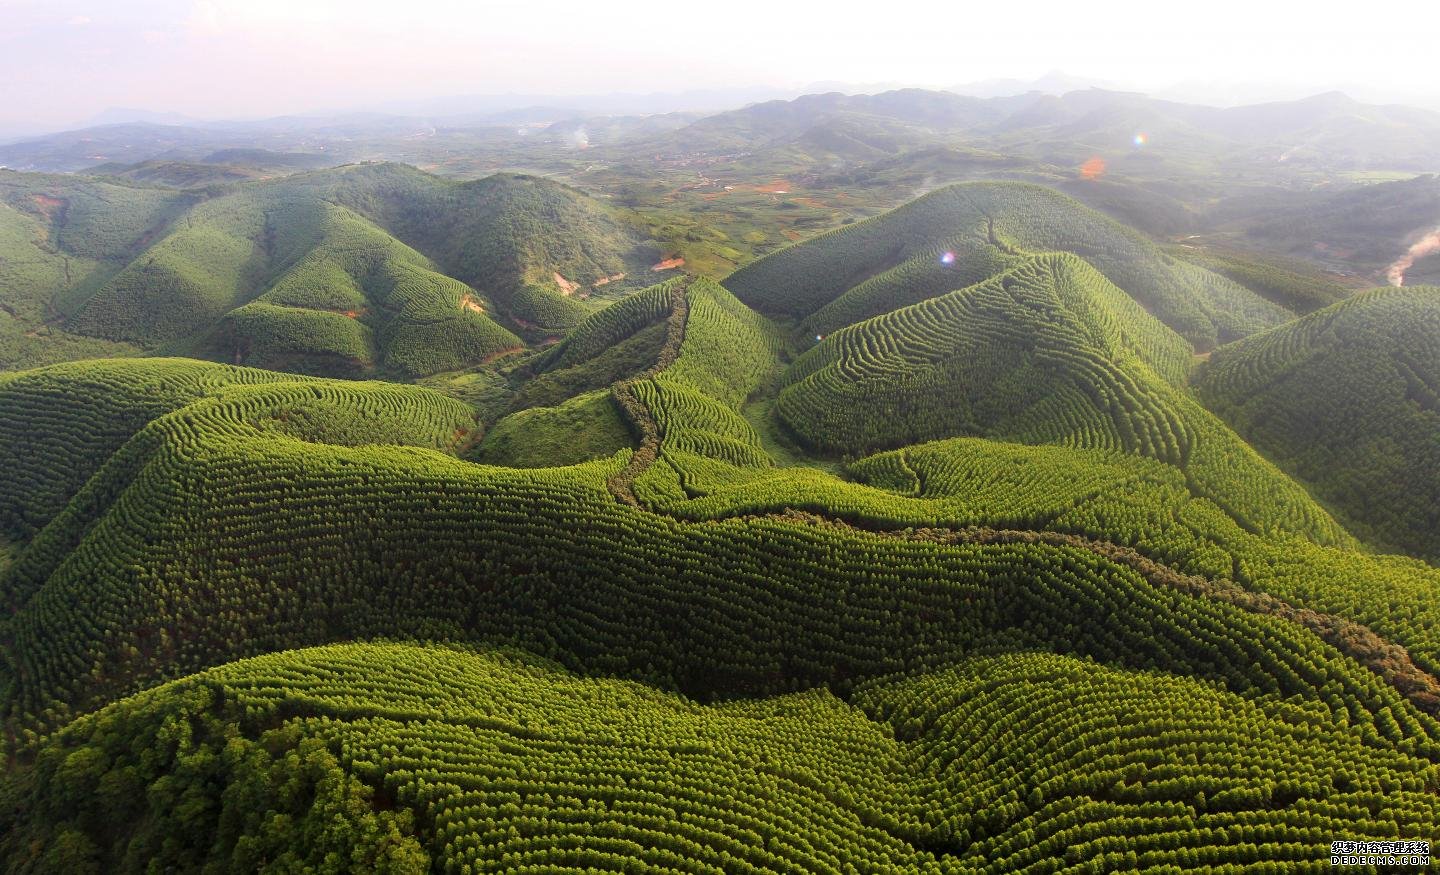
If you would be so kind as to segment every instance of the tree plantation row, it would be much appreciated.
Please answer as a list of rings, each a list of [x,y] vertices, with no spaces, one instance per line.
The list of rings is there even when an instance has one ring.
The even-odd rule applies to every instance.
[[[333,379],[173,358],[77,362],[0,376],[0,718],[8,764],[0,779],[0,871],[889,872],[1320,871],[1335,838],[1435,840],[1440,828],[1440,572],[1422,560],[1425,476],[1440,358],[1430,290],[1395,288],[1313,308],[1280,276],[1251,290],[1049,190],[1011,182],[946,186],[900,209],[774,252],[723,282],[688,275],[636,291],[615,278],[645,252],[613,211],[559,184],[516,176],[452,185],[388,164],[209,191],[144,214],[160,225],[139,249],[125,228],[93,258],[107,267],[59,313],[125,328],[158,301],[198,296],[134,347],[202,350],[314,373],[425,375],[423,386]],[[1369,476],[1389,515],[1338,497]],[[56,257],[79,258],[58,212],[45,225]],[[35,240],[27,191],[5,195]]]

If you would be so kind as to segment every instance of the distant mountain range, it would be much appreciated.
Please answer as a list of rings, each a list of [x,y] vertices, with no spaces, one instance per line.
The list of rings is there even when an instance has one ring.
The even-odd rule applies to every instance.
[[[1161,147],[1249,161],[1285,162],[1339,169],[1400,169],[1420,172],[1440,169],[1440,113],[1409,107],[1366,104],[1334,91],[1297,100],[1224,108],[1164,100],[1138,93],[1091,87],[1057,93],[1064,87],[1086,81],[1055,72],[1031,83],[998,79],[962,87],[984,96],[906,88],[874,94],[823,93],[763,101],[706,116],[672,110],[682,99],[674,94],[628,99],[534,97],[534,102],[500,108],[499,98],[463,98],[397,107],[409,110],[432,109],[433,115],[366,113],[318,117],[295,116],[245,122],[157,123],[159,116],[50,134],[0,146],[0,164],[14,169],[74,172],[103,164],[196,159],[221,149],[250,148],[330,155],[334,160],[407,159],[403,142],[444,132],[487,131],[514,143],[538,129],[560,124],[552,134],[585,131],[583,145],[641,139],[660,149],[718,154],[797,144],[850,157],[879,157],[963,134],[967,141],[1065,163],[1086,150],[1128,147],[1135,136]],[[722,99],[722,92],[694,93],[690,105]],[[1026,86],[1041,86],[1019,94],[999,95]],[[107,117],[124,118],[128,110]]]
[[[1053,70],[1033,80],[1026,80],[1014,78],[993,78],[952,86],[945,90],[962,95],[983,98],[1008,97],[1035,92],[1057,96],[1073,91],[1093,88],[1118,89],[1118,84],[1104,80],[1080,76],[1074,76],[1058,70]]]
[[[1421,171],[1440,169],[1440,113],[1407,107],[1367,105],[1335,91],[1291,102],[1220,108],[1165,101],[1136,93],[1090,88],[1058,96],[1037,92],[1005,97],[978,98],[947,92],[908,89],[875,95],[812,94],[792,101],[773,101],[707,117],[668,136],[680,148],[719,152],[820,142],[849,144],[833,151],[858,154],[896,152],[896,139],[911,147],[963,133],[968,144],[1068,163],[1098,149],[1133,151],[1147,145],[1188,152],[1203,151],[1208,157],[1360,169],[1382,168]]]

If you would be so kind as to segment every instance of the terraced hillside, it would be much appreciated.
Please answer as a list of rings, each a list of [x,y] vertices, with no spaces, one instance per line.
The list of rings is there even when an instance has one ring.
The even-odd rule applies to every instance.
[[[988,542],[900,537],[779,516],[685,523],[616,500],[607,487],[625,459],[531,472],[468,465],[443,452],[466,426],[464,409],[423,390],[387,385],[283,382],[225,387],[155,419],[122,447],[24,550],[6,581],[7,719],[25,762],[5,779],[10,865],[242,865],[261,856],[313,861],[342,845],[357,869],[386,858],[396,865],[627,865],[627,860],[820,867],[870,860],[904,869],[1045,869],[1058,859],[1103,865],[1133,818],[1158,818],[1147,861],[1314,860],[1313,833],[1346,824],[1418,837],[1436,825],[1430,762],[1440,761],[1436,700],[1283,614],[1212,596],[1079,542]],[[424,647],[278,652],[370,636],[524,647],[582,673],[629,676],[658,689],[584,680],[479,651],[461,658]],[[1071,701],[1077,683],[1094,692],[1064,710],[1078,740],[1124,713],[1150,727],[1096,766],[1070,760],[1043,702]],[[1027,743],[1058,770],[1014,773],[999,746],[977,745],[958,762],[953,740],[1014,721],[963,722],[1008,709],[1034,727]],[[711,325],[688,324],[675,366],[698,353],[690,386],[727,372],[723,361],[689,342],[733,321],[723,296],[700,289],[687,309]],[[33,734],[134,687],[264,652],[277,653],[114,704],[43,743]],[[1276,776],[1262,781],[1214,763],[1262,761]],[[1256,828],[1254,845],[1216,842],[1212,829]],[[836,763],[806,779],[803,763]],[[772,696],[822,684],[832,692]],[[713,697],[747,701],[699,707]]]
[[[1440,560],[1440,288],[1419,286],[1373,290],[1321,310],[1298,321],[1219,350],[1196,379],[1200,397],[1267,456],[1306,485],[1355,531],[1381,547],[1405,551],[1435,561]]]
[[[735,272],[725,283],[743,302],[764,312],[811,319],[820,333],[913,302],[919,290],[903,276],[875,281],[889,270],[917,271],[915,262],[942,259],[957,275],[947,289],[938,279],[923,286],[926,291],[947,291],[978,280],[975,261],[991,261],[1003,255],[1066,251],[1085,258],[1123,290],[1201,351],[1289,320],[1294,314],[1222,276],[1166,255],[1141,235],[1053,190],[1023,183],[961,183],[941,188],[898,209],[781,250]]]
[[[137,359],[110,361],[101,366],[91,363],[71,363],[19,374],[0,374],[0,392],[7,413],[0,420],[0,462],[9,476],[0,481],[0,527],[17,537],[29,538],[51,520],[108,459],[154,419],[230,385],[295,380],[299,378],[281,374],[178,359]],[[45,438],[37,439],[33,429],[43,422]]]
[[[548,350],[468,371],[488,388],[479,407],[416,385],[338,380],[178,359],[90,360],[0,376],[0,621],[0,871],[542,871],[809,872],[1300,871],[1327,868],[1332,838],[1436,840],[1440,825],[1440,570],[1417,559],[1370,553],[1308,493],[1198,402],[1189,385],[1197,347],[1290,317],[1237,285],[1158,256],[1148,243],[1029,186],[947,188],[905,209],[776,254],[723,284],[684,276],[593,307]],[[397,344],[392,301],[457,293],[472,247],[431,231],[370,185],[408,171],[356,168],[358,182],[331,189],[285,272],[204,329],[203,343],[239,343],[236,314],[252,308],[385,311],[362,345],[376,371],[405,351],[452,355],[442,343]],[[1380,322],[1376,291],[1218,350],[1202,372],[1202,398],[1232,368],[1347,348],[1315,325]],[[1415,391],[1398,368],[1372,373],[1388,392]],[[523,298],[486,289],[497,313]],[[1165,322],[1183,312],[1200,340]]]
[[[498,418],[469,457],[480,462],[521,467],[545,467],[582,462],[604,457],[633,444],[630,428],[611,390],[612,384],[650,369],[660,354],[664,342],[675,289],[686,281],[682,279],[650,287],[590,315],[560,342],[539,355],[527,368],[533,373],[510,399]]]
[[[608,483],[619,498],[695,522],[718,518],[789,518],[795,510],[868,531],[938,541],[1085,543],[1140,565],[1155,561],[1211,581],[1197,586],[1214,596],[1292,613],[1278,604],[1239,593],[1248,588],[1344,616],[1411,646],[1410,660],[1434,668],[1440,652],[1424,618],[1440,608],[1433,570],[1397,557],[1371,558],[1352,551],[1354,540],[1296,484],[1265,462],[1208,412],[1152,376],[1150,408],[1194,430],[1190,454],[1184,462],[1148,460],[1126,448],[1092,449],[955,440],[915,446],[861,460],[844,472],[869,489],[806,465],[781,467],[768,455],[763,422],[743,415],[741,399],[756,392],[765,357],[775,353],[774,330],[703,304],[715,294],[698,281],[672,306],[686,305],[683,332],[670,331],[674,352],[661,352],[660,363],[694,360],[697,350],[710,349],[705,360],[715,394],[687,392],[679,367],[617,385],[615,392],[643,442],[628,467]],[[1355,633],[1314,622],[1333,643]]]
[[[684,871],[1043,871],[1054,857],[1109,866],[1308,863],[1312,832],[1341,828],[1426,830],[1438,815],[1414,756],[1374,749],[1357,733],[1318,734],[1292,706],[1254,702],[1195,681],[1113,669],[1069,657],[1023,654],[967,658],[944,672],[866,683],[849,703],[822,691],[708,706],[632,683],[580,678],[532,659],[396,645],[345,645],[304,650],[236,663],[141,695],[75,724],[41,751],[33,791],[39,803],[62,806],[62,785],[106,788],[78,806],[69,844],[48,859],[66,863],[100,856],[81,831],[117,817],[138,826],[116,842],[126,861],[247,870],[270,861],[313,868],[337,859],[371,871],[510,871],[528,868]],[[215,782],[235,789],[218,807],[146,818],[145,783],[174,790]],[[1128,750],[1106,751],[1084,741],[1090,733],[1108,733],[1118,718],[1132,727]],[[1273,788],[1258,793],[1242,775],[1247,754],[1272,767]],[[1295,807],[1295,814],[1269,829],[1246,816],[1269,801]],[[55,837],[33,827],[6,837],[10,861],[30,841],[43,847]],[[164,730],[179,720],[195,727],[180,749]],[[1148,828],[1123,851],[1106,850],[1141,822]],[[1227,847],[1210,843],[1232,831],[1255,838]],[[227,736],[229,721],[242,721],[259,735]],[[1348,788],[1312,802],[1322,785],[1339,780]],[[1388,805],[1383,819],[1368,814],[1382,792]],[[1149,784],[1142,777],[1162,770],[1168,778]],[[1316,763],[1348,762],[1351,773]],[[318,839],[297,848],[302,833]]]
[[[496,176],[468,183],[447,182],[404,166],[372,164],[327,169],[275,179],[186,191],[63,177],[5,173],[0,220],[5,269],[17,273],[3,293],[9,334],[3,366],[140,348],[201,355],[225,361],[342,377],[376,374],[405,378],[459,369],[524,346],[516,332],[535,338],[565,329],[594,308],[586,299],[629,290],[623,276],[652,264],[654,253],[609,209],[571,188],[534,177]]]
[[[1226,507],[1243,524],[1260,530],[1297,532],[1331,544],[1345,540],[1338,527],[1302,493],[1174,385],[1183,381],[1190,359],[1183,340],[1147,314],[1085,262],[1072,255],[1036,257],[991,280],[879,316],[832,334],[799,357],[787,370],[774,412],[805,443],[832,453],[861,453],[957,435],[976,435],[1035,444],[1051,443],[1135,453],[1163,461],[1184,470],[1194,492]]]

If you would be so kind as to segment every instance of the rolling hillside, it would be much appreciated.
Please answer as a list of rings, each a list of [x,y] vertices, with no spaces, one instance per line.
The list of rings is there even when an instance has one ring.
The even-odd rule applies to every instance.
[[[986,282],[891,312],[830,335],[790,365],[774,413],[806,443],[829,452],[863,453],[957,435],[976,435],[1037,444],[1050,443],[1140,453],[1187,471],[1196,492],[1228,506],[1250,525],[1266,529],[1292,527],[1325,541],[1344,540],[1338,528],[1304,494],[1262,462],[1248,447],[1179,390],[1189,365],[1185,341],[1154,320],[1080,258],[1066,255],[1039,257]]]
[[[561,341],[526,366],[532,373],[511,397],[499,417],[469,457],[482,463],[526,467],[548,467],[560,464],[572,464],[609,456],[635,442],[611,387],[650,369],[663,349],[674,288],[686,280],[675,280],[640,291],[588,316]]]
[[[681,151],[728,152],[779,147],[797,144],[853,157],[871,157],[894,150],[885,146],[886,138],[901,134],[901,142],[911,143],[928,128],[960,129],[997,121],[1004,112],[982,100],[943,92],[907,89],[875,95],[813,94],[789,101],[769,101],[701,119],[661,138],[663,146]]]
[[[358,375],[378,369],[403,377],[455,370],[522,346],[522,341],[488,316],[495,306],[466,285],[436,271],[428,259],[351,211],[325,204],[316,222],[316,242],[258,298],[227,313],[206,343],[215,358],[296,372]]]
[[[6,315],[13,324],[3,348],[17,365],[69,357],[68,350],[144,349],[196,353],[224,361],[343,376],[385,374],[403,378],[459,369],[524,346],[517,332],[533,337],[564,329],[588,313],[591,293],[621,294],[626,285],[613,279],[649,266],[653,253],[607,208],[564,186],[531,177],[503,176],[456,184],[396,165],[358,165],[194,192],[58,177],[6,174],[7,264],[19,275],[6,293]]]
[[[215,125],[136,122],[98,125],[0,145],[0,164],[24,170],[83,172],[108,163],[139,164],[154,161],[204,162],[214,153],[251,153],[229,163],[285,166],[254,154],[267,152],[318,162],[378,157],[390,160],[471,159],[488,146],[514,152],[521,143],[542,147],[529,152],[532,156],[557,143],[573,148],[581,131],[587,144],[637,146],[643,152],[730,154],[795,149],[811,158],[843,156],[853,159],[911,149],[918,143],[961,137],[987,148],[1042,158],[1127,143],[1137,130],[1151,131],[1186,156],[1256,169],[1285,156],[1285,164],[1307,170],[1402,168],[1425,173],[1440,166],[1435,137],[1440,128],[1440,114],[1423,109],[1367,104],[1334,91],[1296,100],[1220,108],[1095,87],[1077,81],[1061,94],[1027,93],[981,98],[943,91],[906,88],[874,94],[813,93],[790,100],[766,100],[707,115],[657,107],[637,116],[638,107],[584,111],[553,105],[514,106],[498,112],[459,111],[445,118],[365,114],[336,117],[296,117]],[[439,124],[446,133],[418,149],[415,135]]]
[[[31,823],[6,832],[3,846],[11,863],[39,862],[31,849],[50,847],[47,864],[152,860],[180,868],[250,869],[267,860],[314,868],[337,856],[369,871],[413,872],[530,867],[735,870],[1041,871],[1062,847],[1069,862],[1305,862],[1310,834],[1342,823],[1407,832],[1427,829],[1437,814],[1412,756],[1373,748],[1354,730],[1319,735],[1281,703],[1259,703],[1186,679],[1119,670],[1072,658],[1026,654],[968,658],[944,672],[867,684],[850,704],[823,691],[707,706],[631,683],[581,678],[530,658],[398,645],[347,645],[304,650],[232,664],[125,701],[75,725],[47,745],[24,791],[36,806],[65,806],[64,794],[92,786],[102,790],[79,804],[67,842]],[[146,817],[142,789],[157,782],[178,795],[214,783],[234,788],[219,805]],[[1267,803],[1297,806],[1295,814],[1227,853],[1206,844],[1206,835],[1249,827],[1249,814]],[[1106,754],[1086,741],[1121,718],[1131,727],[1128,750]],[[1248,756],[1273,768],[1274,789],[1258,794],[1241,775]],[[1106,851],[1139,818],[1150,828],[1126,853]],[[115,821],[124,825],[107,848],[82,838]],[[166,737],[165,726],[181,722],[194,728],[181,749]],[[1387,796],[1387,818],[1364,817],[1380,787]],[[1330,781],[1347,786],[1318,805],[1312,796]],[[227,735],[226,727],[241,717],[260,734]],[[1184,814],[1202,796],[1209,811],[1191,821]],[[1164,784],[1142,785],[1135,777],[1164,770]],[[1352,772],[1336,772],[1317,761],[1349,763]]]
[[[1255,241],[1288,254],[1317,256],[1339,264],[1374,266],[1381,270],[1403,255],[1416,237],[1440,227],[1440,177],[1432,173],[1408,179],[1356,187],[1322,195],[1294,205],[1259,204],[1258,215],[1244,216],[1230,223]]]
[[[1412,556],[1377,554],[1425,531],[1425,438],[1435,406],[1433,288],[1380,289],[1321,306],[1330,289],[1295,292],[1297,273],[1268,274],[1263,296],[1051,190],[1013,182],[946,186],[901,208],[775,252],[721,282],[686,274],[641,289],[652,253],[605,204],[553,182],[505,175],[457,184],[394,165],[356,165],[196,192],[135,186],[155,202],[88,257],[89,282],[45,291],[78,253],[24,181],[5,200],[34,259],[31,311],[137,351],[192,352],[220,361],[157,357],[69,362],[0,375],[0,873],[198,871],[510,872],[527,871],[1043,873],[1061,871],[1285,871],[1326,869],[1335,837],[1431,840],[1440,833],[1440,569]],[[1363,490],[1405,514],[1366,516],[1344,496]]]
[[[1381,548],[1402,550],[1434,561],[1440,560],[1440,288],[1420,286],[1370,290],[1285,326],[1218,350],[1196,380],[1200,397],[1258,449],[1313,490],[1350,528]]]
[[[1056,857],[1102,864],[1128,819],[1165,811],[1145,860],[1313,859],[1312,831],[1336,828],[1384,793],[1386,817],[1371,828],[1423,836],[1437,821],[1429,775],[1440,741],[1421,675],[1367,656],[1351,636],[1254,598],[1226,595],[1081,539],[948,541],[781,516],[686,522],[615,499],[615,478],[633,473],[634,495],[658,499],[658,462],[681,474],[681,496],[771,470],[740,435],[719,441],[759,359],[774,353],[765,327],[720,289],[672,284],[686,320],[633,391],[660,425],[658,453],[637,469],[625,459],[528,472],[466,464],[453,456],[470,414],[419,388],[322,381],[247,383],[252,372],[206,365],[204,398],[176,400],[126,441],[23,550],[2,584],[15,612],[4,621],[6,721],[29,751],[4,779],[9,866],[246,865],[258,855],[313,861],[340,845],[363,867],[531,860],[563,865],[735,859],[809,866],[854,859],[902,869],[1045,870]],[[90,415],[63,386],[122,366],[98,363],[10,378],[51,384],[49,417]],[[1063,740],[1086,738],[1122,713],[1135,731],[1124,750],[1086,743],[1103,761],[1072,761]],[[318,645],[375,637],[469,642],[478,650],[448,655],[436,645]],[[1256,847],[1214,842],[1209,830],[1237,823],[1267,824]],[[132,689],[196,670],[203,674],[69,720]],[[1003,745],[953,746],[1000,724],[1027,729]],[[1210,766],[1254,759],[1276,773],[1270,782]],[[1355,554],[1373,588],[1390,571]],[[1433,661],[1436,645],[1415,637],[1409,652]],[[629,676],[645,685],[573,677],[573,673]],[[549,831],[520,826],[574,810]],[[178,745],[167,729],[179,720],[192,729]],[[800,762],[835,763],[807,779]],[[1002,751],[1031,755],[1020,772]],[[32,733],[70,724],[44,743]],[[39,461],[31,477],[59,479]],[[691,831],[682,809],[708,825]],[[1296,811],[1276,818],[1275,799]]]
[[[883,153],[907,150],[942,133],[964,133],[967,139],[987,148],[1054,159],[1059,154],[1109,148],[1128,141],[1141,130],[1177,151],[1206,161],[1224,159],[1256,165],[1284,156],[1286,162],[1310,168],[1403,168],[1428,172],[1440,165],[1435,139],[1440,130],[1440,113],[1406,107],[1369,105],[1334,91],[1299,100],[1221,108],[1157,99],[1142,94],[1090,87],[1055,95],[1033,93],[984,99],[940,91],[903,89],[871,95],[812,94],[788,101],[769,101],[704,118],[659,139],[657,143],[684,151],[732,152],[790,145],[823,146],[841,132],[859,133],[858,143],[906,130],[903,149],[869,147]],[[852,158],[874,157],[857,150],[847,155]],[[845,147],[830,152],[846,155]]]
[[[1167,256],[1141,235],[1049,189],[1016,183],[969,183],[942,188],[893,211],[779,251],[737,271],[724,282],[739,298],[760,311],[811,318],[820,332],[839,326],[825,307],[843,308],[843,320],[853,320],[880,313],[913,299],[892,300],[884,288],[914,289],[907,280],[877,290],[865,282],[914,260],[939,259],[949,250],[948,266],[958,265],[954,288],[976,280],[975,258],[993,260],[1000,255],[1068,251],[1088,260],[1118,286],[1202,351],[1288,320],[1293,314],[1226,278]],[[926,288],[941,288],[938,276]]]
[[[68,359],[122,355],[135,349],[129,344],[84,336],[65,328],[64,317],[140,252],[195,201],[183,192],[96,180],[0,172],[0,309],[0,370],[14,370]]]

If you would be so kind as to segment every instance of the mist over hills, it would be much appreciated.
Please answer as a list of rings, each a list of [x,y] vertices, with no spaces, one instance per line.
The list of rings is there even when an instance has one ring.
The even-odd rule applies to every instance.
[[[963,95],[981,98],[1009,97],[1034,93],[1059,96],[1069,92],[1092,88],[1119,90],[1114,83],[1082,76],[1074,76],[1059,70],[1052,70],[1032,80],[1009,78],[992,78],[951,86],[943,90]]]
[[[914,88],[870,94],[825,93],[762,101],[695,121],[657,143],[690,150],[721,151],[772,146],[793,140],[816,126],[844,118],[862,117],[872,124],[908,124],[922,131],[961,131],[979,142],[1016,135],[1079,139],[1115,131],[1177,137],[1217,138],[1217,144],[1230,149],[1270,148],[1264,159],[1314,163],[1321,154],[1329,165],[1362,169],[1376,167],[1433,170],[1440,165],[1432,140],[1440,125],[1440,112],[1403,107],[1362,104],[1336,91],[1292,101],[1222,108],[1182,103],[1093,87],[1056,93],[1040,89],[1015,94],[998,84],[984,97]],[[354,159],[346,144],[357,138],[414,137],[438,127],[462,129],[551,124],[583,118],[664,116],[711,108],[692,99],[566,99],[526,96],[522,103],[516,98],[459,98],[427,104],[428,112],[416,113],[413,106],[398,105],[402,111],[217,123],[156,124],[157,115],[116,114],[130,120],[38,137],[0,147],[0,162],[15,169],[72,171],[108,161],[143,161],[158,158],[193,158],[201,148],[250,147],[329,152]]]
[[[910,124],[933,130],[964,130],[976,143],[1004,145],[1041,155],[1050,141],[1095,148],[1144,133],[1148,141],[1195,139],[1249,160],[1317,162],[1360,169],[1376,167],[1434,170],[1440,163],[1434,144],[1440,125],[1440,113],[1403,107],[1366,106],[1335,92],[1286,103],[1220,109],[1159,100],[1135,93],[1107,91],[1093,88],[1057,96],[1039,93],[984,99],[912,89],[871,96],[813,95],[790,102],[771,102],[706,118],[673,136],[702,143],[708,136],[716,149],[731,148],[734,136],[747,136],[765,147],[794,139],[799,133],[847,116]]]

